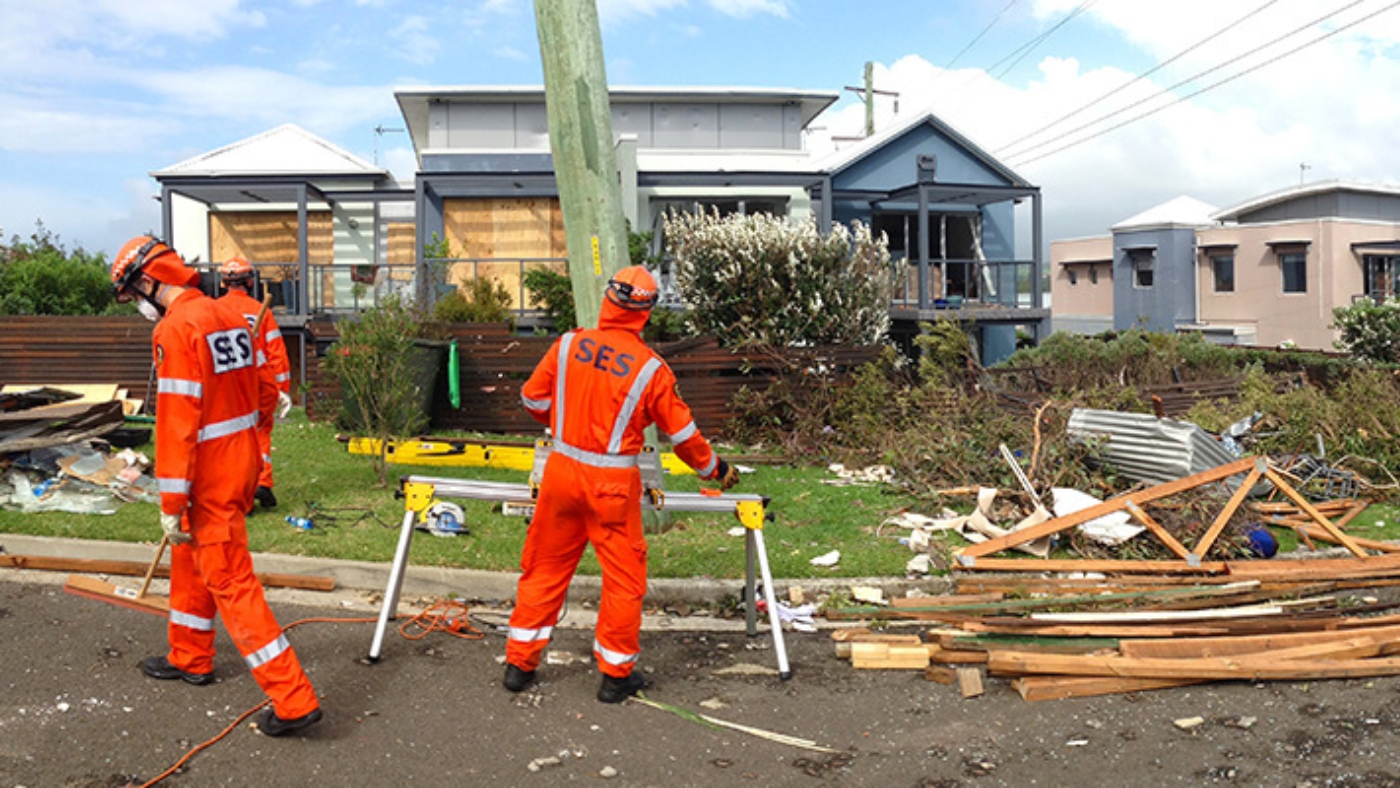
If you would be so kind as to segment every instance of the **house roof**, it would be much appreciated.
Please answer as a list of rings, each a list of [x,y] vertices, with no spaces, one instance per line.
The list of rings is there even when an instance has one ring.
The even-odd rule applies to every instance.
[[[1400,186],[1392,186],[1337,180],[1327,180],[1286,188],[1255,197],[1231,207],[1218,211],[1211,216],[1213,220],[1222,222],[1236,221],[1242,216],[1276,205],[1300,198],[1332,192],[1350,191],[1365,194],[1386,195],[1391,196],[1400,195]]]
[[[371,164],[343,149],[293,124],[285,124],[262,133],[196,156],[162,169],[151,172],[151,176],[158,179],[219,176],[226,177],[278,175],[294,175],[300,177],[333,176],[359,176],[372,179],[387,177],[389,171]]]
[[[1212,214],[1217,211],[1217,207],[1191,197],[1183,195],[1153,207],[1113,225],[1110,229],[1114,231],[1140,230],[1179,227],[1193,228],[1212,224]]]
[[[912,116],[903,122],[876,133],[854,145],[837,151],[817,162],[818,169],[834,175],[852,166],[883,148],[887,144],[921,125],[927,124],[939,133],[947,137],[988,168],[1003,177],[1012,185],[1030,187],[1030,183],[977,145],[966,136],[938,117],[931,110]]]
[[[837,92],[790,89],[710,86],[660,87],[608,86],[611,104],[680,103],[772,104],[778,102],[800,106],[801,125],[804,129],[814,118],[841,96]],[[463,86],[421,86],[396,88],[394,92],[416,149],[422,151],[427,142],[429,104],[440,101],[467,101],[483,103],[545,102],[545,91],[542,85],[467,85]]]

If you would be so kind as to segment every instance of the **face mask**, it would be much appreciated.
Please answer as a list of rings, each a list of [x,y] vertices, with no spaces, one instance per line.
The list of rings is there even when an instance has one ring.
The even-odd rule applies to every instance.
[[[139,299],[136,305],[139,312],[145,317],[152,322],[158,322],[162,316],[159,310],[150,301],[143,299]]]

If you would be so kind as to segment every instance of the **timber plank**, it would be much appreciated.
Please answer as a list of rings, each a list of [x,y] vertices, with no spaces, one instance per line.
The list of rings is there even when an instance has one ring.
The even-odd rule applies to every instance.
[[[1101,696],[1180,687],[1206,683],[1206,680],[1129,678],[1114,677],[1044,676],[1020,676],[1012,680],[1012,686],[1027,702]]]

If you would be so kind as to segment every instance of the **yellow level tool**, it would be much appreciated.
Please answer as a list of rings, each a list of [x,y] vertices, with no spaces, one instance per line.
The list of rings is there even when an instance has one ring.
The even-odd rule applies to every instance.
[[[389,464],[454,467],[481,467],[528,471],[534,469],[534,447],[429,438],[389,442],[386,460]],[[660,463],[663,470],[670,475],[693,475],[694,471],[674,453],[660,453]],[[353,454],[369,455],[377,453],[381,441],[369,438],[351,438],[348,443],[348,451]]]

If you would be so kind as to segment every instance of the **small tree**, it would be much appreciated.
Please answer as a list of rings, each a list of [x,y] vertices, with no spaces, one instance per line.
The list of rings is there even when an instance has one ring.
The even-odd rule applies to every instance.
[[[421,335],[423,323],[418,314],[395,295],[384,299],[378,306],[365,310],[355,319],[346,319],[339,323],[340,336],[322,360],[322,369],[339,380],[343,397],[341,423],[350,430],[378,441],[378,451],[369,456],[382,486],[387,484],[387,451],[390,442],[417,434],[427,425],[430,416],[423,407],[425,382],[419,378],[415,338]]]
[[[1340,331],[1340,338],[1333,345],[1345,351],[1364,361],[1387,363],[1400,363],[1400,300],[1391,299],[1378,302],[1368,299],[1363,299],[1347,307],[1341,307],[1333,309],[1334,327]]]
[[[760,344],[776,346],[830,344],[867,344],[879,341],[888,330],[891,271],[886,238],[873,236],[868,226],[855,221],[849,229],[838,225],[825,235],[819,234],[814,220],[796,223],[766,214],[721,216],[717,212],[673,213],[665,219],[666,236],[681,297],[693,308],[693,322],[700,333],[713,333],[725,345]]]
[[[17,315],[91,315],[134,312],[133,307],[117,304],[112,295],[105,256],[101,253],[90,254],[80,247],[69,252],[55,235],[40,222],[27,242],[14,235],[7,247],[0,247],[0,314]]]

